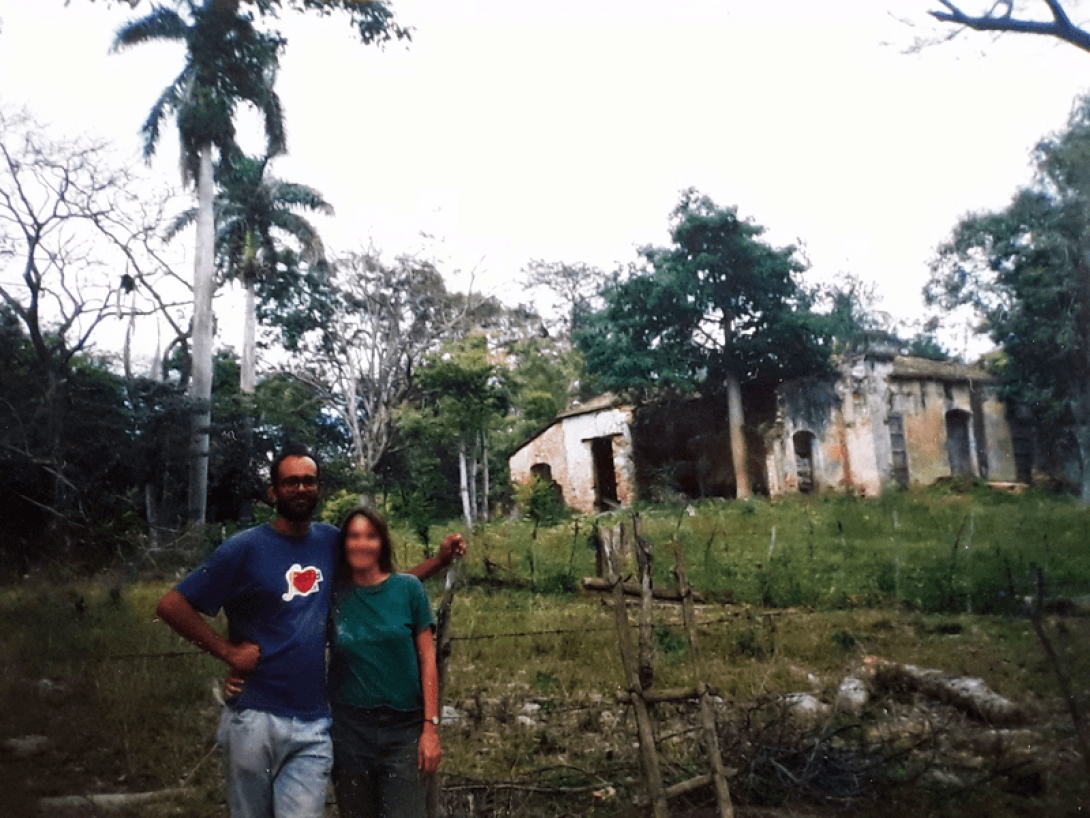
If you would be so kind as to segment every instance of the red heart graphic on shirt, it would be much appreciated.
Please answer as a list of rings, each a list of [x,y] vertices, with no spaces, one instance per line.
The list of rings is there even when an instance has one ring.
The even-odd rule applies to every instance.
[[[309,566],[305,568],[299,563],[295,563],[288,570],[285,575],[287,590],[282,596],[283,601],[289,601],[297,597],[305,597],[319,592],[319,588],[323,580],[322,570],[314,566]]]
[[[302,571],[294,572],[291,577],[291,581],[292,585],[296,590],[305,595],[315,584],[317,577],[317,572],[315,568],[311,567]]]

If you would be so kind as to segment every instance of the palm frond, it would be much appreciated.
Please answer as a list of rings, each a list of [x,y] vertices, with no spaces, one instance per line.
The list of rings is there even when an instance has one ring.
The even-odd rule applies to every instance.
[[[299,207],[326,215],[334,215],[334,209],[332,205],[325,201],[321,193],[314,188],[301,184],[286,182],[277,182],[276,200],[291,207]]]
[[[141,132],[144,136],[143,154],[145,159],[150,159],[158,144],[162,122],[169,112],[176,111],[179,104],[179,90],[186,82],[186,68],[172,84],[166,87],[151,109],[146,120],[141,128]]]
[[[145,17],[126,23],[116,31],[110,52],[118,52],[131,46],[154,40],[186,40],[188,33],[188,26],[182,17],[174,10],[159,6]]]
[[[191,208],[176,216],[169,224],[164,231],[164,239],[169,242],[175,238],[179,233],[192,224],[196,222],[198,212],[196,208]]]

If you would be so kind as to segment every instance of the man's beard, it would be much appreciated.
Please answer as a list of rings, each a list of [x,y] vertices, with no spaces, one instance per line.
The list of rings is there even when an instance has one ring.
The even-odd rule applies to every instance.
[[[276,511],[278,516],[289,522],[300,523],[310,521],[318,503],[318,497],[314,494],[297,496],[289,498],[278,498],[276,505]]]

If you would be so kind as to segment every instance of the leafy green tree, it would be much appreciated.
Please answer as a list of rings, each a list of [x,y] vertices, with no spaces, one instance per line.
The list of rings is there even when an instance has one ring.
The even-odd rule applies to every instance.
[[[55,430],[42,420],[42,378],[32,343],[9,307],[0,305],[0,512],[8,524],[8,535],[0,540],[0,574],[9,569],[23,572],[36,565],[57,563],[69,570],[98,566],[120,555],[128,558],[145,533],[154,547],[160,524],[169,525],[174,483],[170,478],[176,466],[185,467],[185,435],[180,436],[181,450],[171,444],[172,431],[181,428],[188,408],[178,387],[141,378],[124,379],[113,373],[114,363],[85,351],[73,355],[65,369],[65,385],[49,399],[64,422]],[[153,503],[147,532],[140,527],[149,496]]]
[[[544,428],[580,394],[580,386],[583,379],[583,364],[581,352],[551,337],[530,337],[512,343],[507,350],[508,371],[507,375],[513,411],[507,418],[507,425],[500,439],[503,448],[513,448],[528,437]]]
[[[444,346],[443,350],[428,357],[417,376],[421,399],[416,414],[402,413],[403,422],[408,425],[419,424],[432,436],[457,441],[459,480],[463,517],[467,527],[472,527],[477,519],[489,517],[489,497],[491,489],[491,473],[489,461],[491,432],[497,420],[505,415],[509,408],[509,393],[501,370],[493,360],[484,335],[477,334]]]
[[[904,326],[895,326],[891,315],[877,309],[876,285],[867,283],[850,274],[842,274],[834,283],[816,287],[810,294],[813,307],[833,344],[834,351],[840,353],[865,350],[875,342],[892,346],[903,354],[935,360],[949,360],[952,356],[934,336],[939,322],[935,319],[925,322],[922,327],[906,336]]]
[[[743,430],[742,382],[774,384],[791,377],[827,372],[831,345],[825,328],[810,308],[810,299],[795,277],[804,270],[792,247],[774,248],[760,239],[765,229],[738,217],[736,208],[724,208],[692,189],[684,192],[671,217],[671,246],[642,248],[643,264],[626,277],[616,276],[602,292],[606,307],[589,318],[586,329],[577,334],[577,341],[586,358],[587,369],[604,388],[643,396],[676,393],[726,394],[737,497],[750,495]]]
[[[999,211],[970,214],[956,227],[950,240],[940,247],[925,294],[929,302],[947,309],[969,304],[981,317],[980,331],[987,334],[1004,353],[997,367],[1007,383],[1006,394],[1015,403],[1032,408],[1040,431],[1054,440],[1073,426],[1082,462],[1082,501],[1090,503],[1090,232],[1090,100],[1087,96],[1075,109],[1064,132],[1037,145],[1035,182],[1017,192],[1009,206]]]
[[[177,10],[157,5],[147,16],[129,22],[116,33],[114,51],[159,39],[184,42],[187,48],[185,68],[157,99],[142,129],[147,158],[155,152],[164,119],[173,114],[179,130],[184,178],[197,186],[196,244],[193,289],[194,301],[190,391],[197,408],[193,421],[193,455],[189,489],[191,522],[204,523],[206,511],[209,461],[209,426],[211,421],[214,264],[213,150],[218,150],[222,158],[236,154],[234,113],[240,102],[249,102],[262,114],[267,140],[267,155],[276,155],[286,148],[281,105],[273,86],[283,39],[256,29],[250,16],[238,13],[237,2],[187,0],[188,21]]]
[[[268,142],[267,155],[274,156],[283,150],[284,132],[279,102],[272,87],[280,49],[286,41],[275,31],[263,32],[254,26],[251,11],[263,19],[274,19],[285,9],[327,16],[336,13],[345,16],[356,28],[363,44],[381,44],[410,37],[410,30],[397,24],[389,5],[379,0],[247,0],[248,13],[240,13],[240,0],[185,0],[190,23],[175,11],[152,3],[152,12],[120,29],[115,42],[115,49],[155,39],[183,40],[187,46],[187,65],[175,82],[164,91],[144,126],[146,150],[153,151],[164,116],[174,113],[179,129],[187,178],[196,181],[199,213],[195,254],[192,393],[203,409],[194,416],[194,454],[190,485],[190,516],[195,522],[204,520],[208,473],[208,433],[212,375],[213,203],[212,148],[229,157],[234,151],[233,111],[239,101],[249,101],[263,114]],[[135,9],[142,0],[118,0]]]
[[[332,266],[324,259],[308,264],[292,248],[285,248],[279,253],[275,272],[266,279],[257,293],[256,322],[268,331],[260,343],[276,343],[290,353],[298,353],[314,335],[334,321],[339,307]]]

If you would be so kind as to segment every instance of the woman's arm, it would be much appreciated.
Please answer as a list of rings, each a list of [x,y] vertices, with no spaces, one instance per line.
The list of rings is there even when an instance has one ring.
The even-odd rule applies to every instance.
[[[466,543],[461,534],[449,534],[444,539],[437,554],[414,567],[407,572],[415,576],[422,581],[427,579],[450,565],[454,559],[464,557],[466,553]]]
[[[422,630],[415,636],[415,642],[424,701],[424,715],[425,719],[418,751],[418,765],[422,774],[429,775],[436,773],[441,760],[442,753],[436,721],[439,715],[438,688],[438,679],[433,632],[430,627]]]

